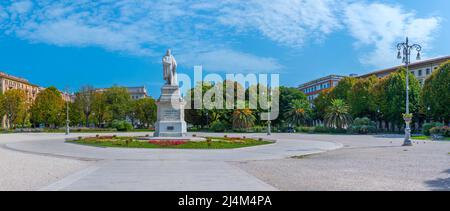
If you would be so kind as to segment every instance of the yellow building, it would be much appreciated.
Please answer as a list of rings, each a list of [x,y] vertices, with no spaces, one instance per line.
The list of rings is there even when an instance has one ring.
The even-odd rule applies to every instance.
[[[27,101],[31,104],[35,99],[37,95],[43,88],[36,85],[30,83],[28,80],[21,78],[9,75],[3,72],[0,72],[0,93],[3,94],[7,91],[13,89],[19,89],[24,91],[27,97]],[[2,125],[1,123],[2,128],[6,127],[6,120],[4,116],[2,119]]]
[[[36,85],[30,83],[28,80],[21,78],[9,75],[3,72],[0,72],[0,91],[3,95],[7,90],[14,89],[19,89],[23,90],[26,94],[27,95],[27,99],[29,102],[33,102],[37,95],[43,88]]]

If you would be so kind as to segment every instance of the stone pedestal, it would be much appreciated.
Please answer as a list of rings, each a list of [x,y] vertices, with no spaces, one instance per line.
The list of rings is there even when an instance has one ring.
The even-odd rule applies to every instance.
[[[187,132],[187,126],[184,120],[184,110],[185,102],[181,97],[179,87],[171,85],[164,85],[161,90],[161,95],[157,103],[157,121],[155,125],[155,137],[181,137],[186,136]]]

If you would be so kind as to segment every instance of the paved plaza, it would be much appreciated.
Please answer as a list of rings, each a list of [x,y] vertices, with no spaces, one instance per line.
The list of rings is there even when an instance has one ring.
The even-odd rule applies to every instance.
[[[102,148],[65,143],[66,136],[62,134],[1,134],[0,139],[0,190],[188,190],[208,190],[243,191],[274,190],[450,190],[450,143],[422,141],[412,147],[400,147],[402,139],[398,136],[363,136],[329,135],[277,134],[270,136],[276,143],[268,145],[237,149],[219,150],[138,149]],[[268,137],[263,134],[244,134],[248,137]],[[69,137],[92,136],[96,134],[74,134]],[[145,133],[121,133],[120,135],[145,135]],[[243,134],[228,134],[228,136],[243,136]],[[223,136],[223,134],[206,134],[208,135]]]

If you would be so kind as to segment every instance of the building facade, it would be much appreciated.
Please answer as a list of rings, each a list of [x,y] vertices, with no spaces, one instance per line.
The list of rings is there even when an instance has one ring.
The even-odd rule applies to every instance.
[[[3,72],[0,72],[0,93],[3,94],[7,91],[9,90],[16,89],[23,90],[26,95],[27,101],[30,105],[33,103],[36,98],[38,93],[44,89],[44,88],[38,86],[30,83],[28,80],[10,75],[7,74]],[[4,128],[8,127],[6,120],[6,116],[1,117],[1,127]]]
[[[328,76],[311,81],[302,84],[298,87],[300,91],[304,92],[306,94],[309,101],[313,101],[319,95],[321,91],[329,89],[335,87],[344,76],[336,75],[330,75]],[[409,66],[409,71],[418,79],[420,84],[423,85],[428,77],[443,63],[450,60],[450,56],[445,56],[417,62],[411,63]],[[384,77],[396,71],[403,66],[397,66],[389,68],[380,70],[372,72],[359,76],[353,74],[349,77],[366,78],[374,75],[380,78]]]
[[[137,100],[141,99],[146,98],[148,97],[147,90],[145,87],[146,86],[141,86],[137,87],[125,87],[129,93],[132,99],[133,100]],[[98,92],[103,92],[107,90],[109,88],[100,88],[95,90]]]
[[[11,89],[19,89],[24,91],[27,97],[28,102],[33,102],[39,92],[45,88],[43,88],[38,86],[30,83],[28,80],[21,78],[9,75],[3,72],[0,72],[0,92],[3,94],[7,91]]]
[[[338,75],[330,75],[325,77],[324,77],[311,81],[305,83],[300,85],[298,89],[306,94],[308,100],[311,102],[316,98],[317,98],[320,93],[321,92],[328,89],[335,87],[344,76]]]
[[[143,86],[139,87],[126,87],[131,96],[132,99],[135,100],[146,98],[148,97],[146,88]]]
[[[424,84],[426,79],[431,75],[433,71],[437,70],[440,65],[445,62],[449,60],[450,60],[450,56],[443,56],[445,57],[440,57],[426,60],[412,63],[409,66],[409,71],[418,79],[420,84],[422,85]],[[405,66],[403,65],[401,66],[397,66],[381,70],[375,71],[364,75],[358,76],[361,78],[366,78],[371,76],[374,75],[380,78],[384,77],[394,72],[400,68]]]

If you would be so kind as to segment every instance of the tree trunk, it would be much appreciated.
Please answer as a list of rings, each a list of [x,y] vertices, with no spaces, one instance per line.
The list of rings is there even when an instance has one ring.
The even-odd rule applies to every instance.
[[[88,129],[89,127],[89,117],[90,115],[89,114],[85,114],[85,125]]]

